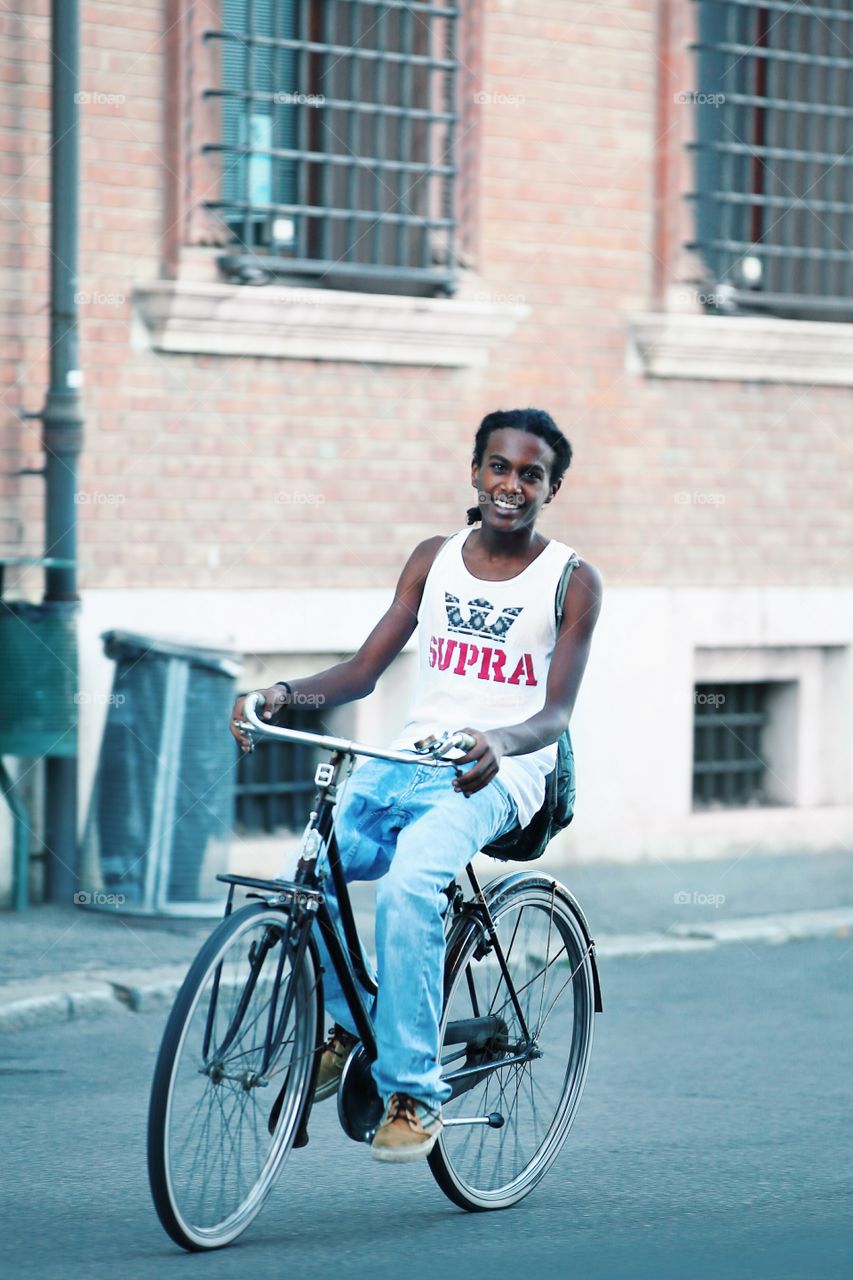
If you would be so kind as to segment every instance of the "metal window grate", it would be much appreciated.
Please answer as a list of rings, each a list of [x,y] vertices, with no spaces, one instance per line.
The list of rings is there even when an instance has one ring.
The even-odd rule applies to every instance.
[[[695,242],[688,247],[697,250],[709,274],[703,284],[713,305],[727,311],[764,311],[791,317],[838,319],[853,316],[853,6],[824,0],[762,0],[699,0],[697,64],[695,167]]]
[[[694,695],[693,803],[695,807],[760,805],[768,803],[765,789],[766,765],[762,751],[762,737],[768,720],[766,683],[696,684]]]
[[[309,744],[260,741],[252,753],[239,753],[234,792],[234,808],[235,826],[244,833],[272,833],[280,829],[301,830],[304,826],[310,802],[315,790],[313,779],[321,752]],[[293,710],[286,718],[280,717],[278,722],[289,728],[311,732],[317,732],[316,712]]]
[[[454,280],[458,61],[455,53],[460,10],[447,0],[221,0],[222,28],[204,33],[219,49],[220,82],[204,95],[219,104],[219,139],[205,143],[204,150],[220,157],[220,197],[208,202],[230,229],[236,245],[221,261],[236,278],[253,279],[264,273],[345,286],[394,283],[410,292],[452,291]]]

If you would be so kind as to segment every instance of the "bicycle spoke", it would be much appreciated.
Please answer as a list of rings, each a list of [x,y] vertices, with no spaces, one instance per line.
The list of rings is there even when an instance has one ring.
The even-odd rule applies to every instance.
[[[504,1123],[497,1130],[485,1125],[444,1129],[431,1162],[442,1187],[462,1207],[503,1207],[524,1196],[534,1186],[563,1144],[576,1107],[590,1044],[592,1002],[588,971],[578,979],[585,957],[582,938],[565,903],[558,897],[556,884],[539,880],[528,887],[524,881],[502,898],[492,917],[506,964],[505,972],[492,951],[478,961],[479,932],[470,931],[467,951],[459,955],[445,1014],[448,1023],[472,1017],[470,1009],[485,1009],[505,1025],[505,1056],[523,1055],[519,1061],[501,1063],[497,1044],[482,1057],[449,1046],[442,1065],[446,1074],[458,1067],[462,1056],[489,1069],[482,1079],[444,1105],[448,1119],[499,1113]],[[565,1016],[556,1016],[556,1010],[565,1008],[566,968],[570,969],[586,1002],[569,1004]],[[479,999],[484,990],[489,1001]]]
[[[247,907],[222,924],[219,931],[226,940],[221,951],[212,951],[210,967],[186,999],[191,1001],[172,1035],[180,1034],[168,1080],[170,1106],[164,1117],[165,1183],[155,1191],[155,1200],[167,1196],[169,1212],[176,1216],[183,1236],[202,1244],[227,1242],[255,1216],[271,1186],[293,1139],[298,1109],[308,1084],[316,1046],[315,996],[318,979],[307,951],[297,974],[268,927],[279,928],[280,914],[269,907]],[[269,1089],[275,1079],[284,1080],[285,1093],[274,1132],[269,1134],[268,1120],[278,1087]],[[288,1001],[287,1025],[275,1027],[281,1041],[269,1045],[268,1030],[271,1010],[284,1010]],[[201,1054],[206,1040],[210,1048],[206,1059]],[[214,982],[218,973],[218,986],[214,1003]]]
[[[582,967],[587,955],[589,954],[590,948],[588,948],[581,960],[563,984],[551,1004],[539,1029],[541,1031],[551,1014],[556,1003],[563,991],[569,983],[573,981],[578,972]]]
[[[505,963],[509,966],[512,952],[520,925],[523,913],[523,909],[518,912],[516,921],[510,941],[509,946],[504,953]],[[500,973],[497,986],[495,992],[489,1005],[488,1012],[492,1014],[495,999],[501,986],[505,980],[502,972]]]
[[[524,983],[520,986],[516,986],[516,995],[519,996],[529,988],[541,976],[546,973],[545,966]],[[555,964],[566,950],[565,944],[551,959],[549,963],[549,968]],[[511,1003],[511,998],[508,997],[504,1004],[500,1009],[494,1011],[498,1017]]]

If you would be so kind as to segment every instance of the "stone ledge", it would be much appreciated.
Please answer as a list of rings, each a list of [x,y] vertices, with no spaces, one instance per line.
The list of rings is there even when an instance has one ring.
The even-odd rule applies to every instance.
[[[751,316],[737,317],[664,313],[646,313],[629,317],[628,370],[648,377],[822,385],[853,386],[853,324],[790,320]]]
[[[508,337],[531,309],[525,304],[457,299],[431,299],[277,286],[257,287],[157,279],[134,286],[134,308],[153,350],[184,353],[455,367],[485,365],[491,345]]]

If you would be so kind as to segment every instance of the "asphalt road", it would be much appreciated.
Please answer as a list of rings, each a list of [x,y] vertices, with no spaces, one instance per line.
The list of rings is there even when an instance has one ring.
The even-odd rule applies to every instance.
[[[144,1157],[144,1129],[149,1084],[164,1016],[125,1013],[0,1038],[0,1122],[3,1139],[2,1253],[7,1276],[170,1280],[174,1277],[391,1277],[455,1279],[463,1277],[581,1277],[585,1280],[831,1280],[853,1276],[851,1209],[853,1130],[853,939],[836,938],[780,946],[733,946],[690,954],[611,960],[603,969],[605,1012],[597,1020],[592,1066],[580,1113],[561,1158],[531,1198],[504,1214],[467,1215],[445,1200],[425,1166],[379,1166],[338,1130],[333,1103],[314,1111],[310,1147],[293,1155],[279,1186],[255,1223],[238,1243],[218,1253],[186,1256],[163,1234],[150,1204]]]

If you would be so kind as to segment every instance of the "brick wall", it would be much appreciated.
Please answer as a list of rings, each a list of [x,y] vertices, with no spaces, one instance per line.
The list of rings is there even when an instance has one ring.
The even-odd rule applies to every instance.
[[[625,371],[626,316],[648,308],[682,269],[682,192],[689,184],[681,142],[685,121],[660,109],[687,72],[685,58],[662,56],[657,3],[645,0],[600,6],[572,0],[487,0],[484,24],[478,277],[468,288],[526,302],[532,313],[480,371],[163,355],[142,349],[131,321],[133,284],[161,274],[168,241],[169,173],[164,110],[166,31],[175,6],[141,1],[132,7],[104,2],[84,4],[81,223],[82,363],[85,374],[86,451],[81,462],[80,547],[84,587],[389,585],[416,540],[460,526],[470,499],[467,476],[471,437],[484,411],[526,404],[546,406],[572,439],[577,460],[542,526],[599,564],[611,585],[829,585],[850,579],[850,391],[820,387],[701,382],[650,382]],[[23,17],[0,13],[4,57],[0,146],[4,265],[7,283],[2,299],[2,536],[4,549],[40,551],[41,480],[7,473],[40,463],[37,423],[20,424],[17,413],[41,407],[47,375],[49,113],[46,0],[25,0]],[[683,50],[689,2],[673,0],[671,30]],[[665,154],[665,218],[654,216]]]

